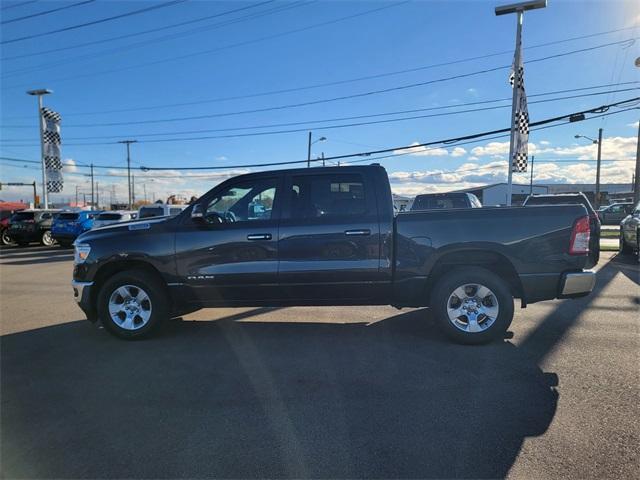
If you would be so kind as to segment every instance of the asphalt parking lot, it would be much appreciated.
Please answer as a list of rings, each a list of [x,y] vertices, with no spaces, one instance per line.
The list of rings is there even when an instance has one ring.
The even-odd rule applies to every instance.
[[[31,478],[219,477],[232,478],[296,477],[351,478],[560,478],[636,478],[640,467],[640,334],[640,267],[605,251],[600,262],[596,292],[585,299],[543,302],[517,311],[508,340],[487,346],[467,347],[451,344],[440,335],[427,311],[373,307],[258,309],[207,309],[167,324],[156,338],[135,342],[118,341],[85,320],[73,301],[69,284],[72,266],[71,251],[35,247],[3,249],[0,254],[1,348],[1,476]]]

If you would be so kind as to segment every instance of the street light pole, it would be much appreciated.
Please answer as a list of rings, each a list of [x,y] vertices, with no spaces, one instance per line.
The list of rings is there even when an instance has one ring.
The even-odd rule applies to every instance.
[[[516,13],[517,19],[516,39],[514,59],[514,80],[512,97],[511,126],[508,165],[508,179],[506,205],[511,207],[512,203],[513,162],[516,136],[516,121],[515,116],[517,107],[518,89],[518,68],[521,58],[521,41],[523,17],[524,11],[542,8],[546,8],[547,0],[535,0],[500,6],[495,8],[495,15],[498,16],[507,14]]]
[[[91,201],[92,205],[95,205],[94,200],[94,171],[93,164],[92,162],[90,166],[91,178]]]
[[[634,205],[640,201],[640,123],[639,121],[638,128],[637,150],[636,153],[635,173],[634,184]]]
[[[125,140],[117,142],[119,143],[126,144],[127,152],[127,167],[128,189],[128,207],[130,211],[132,208],[132,184],[131,179],[130,156],[130,144],[138,142],[136,140]]]
[[[39,89],[37,90],[31,90],[26,92],[28,95],[37,96],[38,114],[39,129],[41,149],[42,180],[42,185],[44,208],[48,210],[48,195],[46,181],[46,166],[45,161],[44,138],[44,125],[42,113],[43,102],[42,101],[42,96],[53,92],[47,89]]]
[[[598,147],[597,152],[596,189],[595,187],[595,209],[597,210],[600,206],[600,183],[601,161],[601,155],[602,139],[603,129],[599,127],[597,146]]]

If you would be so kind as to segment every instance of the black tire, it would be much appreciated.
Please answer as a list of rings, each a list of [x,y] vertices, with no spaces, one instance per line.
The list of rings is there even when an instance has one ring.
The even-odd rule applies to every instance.
[[[16,242],[19,247],[25,247],[29,246],[29,242],[21,241],[17,241],[19,242]]]
[[[622,255],[632,255],[633,253],[633,248],[625,242],[623,234],[621,230],[619,238],[619,254]]]
[[[499,277],[488,270],[478,267],[468,267],[466,268],[457,268],[447,273],[441,278],[437,282],[431,296],[431,309],[442,331],[455,342],[463,344],[483,344],[503,338],[512,321],[514,313],[513,297],[508,285]],[[448,308],[450,299],[456,289],[466,285],[481,285],[487,287],[493,295],[484,299],[491,304],[497,301],[498,311],[497,316],[493,319],[482,314],[478,315],[481,331],[471,332],[462,330],[467,316],[461,316],[456,321],[457,327],[449,317]]]
[[[103,326],[112,334],[120,338],[129,340],[140,339],[150,336],[159,325],[169,317],[166,291],[161,282],[154,276],[144,271],[138,270],[130,270],[115,274],[104,283],[98,294],[98,314]],[[150,317],[146,324],[134,329],[127,329],[116,323],[109,313],[109,303],[110,299],[117,289],[126,286],[132,286],[143,290],[149,298]]]
[[[0,243],[5,246],[11,245],[14,243],[9,234],[8,229],[4,228],[6,229],[3,229],[1,234],[0,237]]]
[[[50,230],[45,230],[42,234],[40,242],[43,246],[47,246],[49,247],[55,245],[56,241],[55,240],[52,236]]]

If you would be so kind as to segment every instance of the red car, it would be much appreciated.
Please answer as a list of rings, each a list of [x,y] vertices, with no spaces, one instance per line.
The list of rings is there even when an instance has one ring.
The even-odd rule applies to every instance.
[[[12,214],[18,211],[29,207],[29,205],[19,202],[0,202],[0,245],[9,245],[13,242],[8,234],[9,220]]]

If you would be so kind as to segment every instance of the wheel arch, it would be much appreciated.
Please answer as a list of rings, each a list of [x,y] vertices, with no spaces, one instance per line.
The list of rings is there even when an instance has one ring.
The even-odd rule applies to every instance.
[[[431,291],[440,278],[453,269],[462,269],[470,267],[478,267],[483,268],[497,275],[501,278],[505,280],[513,296],[517,298],[523,298],[523,288],[522,283],[513,264],[504,255],[499,252],[475,249],[462,249],[454,251],[448,252],[444,254],[436,261],[432,267],[425,286],[427,292]]]

